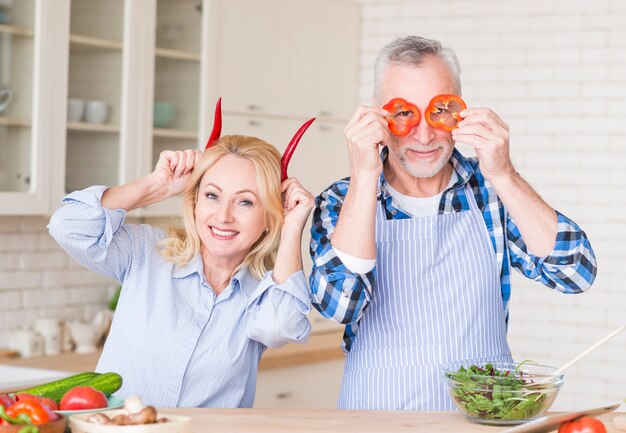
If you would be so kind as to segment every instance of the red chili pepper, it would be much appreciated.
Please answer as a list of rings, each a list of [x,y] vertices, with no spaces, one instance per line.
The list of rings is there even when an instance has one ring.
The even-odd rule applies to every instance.
[[[395,98],[386,103],[382,108],[391,113],[387,119],[389,128],[392,133],[397,136],[407,136],[413,128],[419,123],[421,116],[418,108],[413,104],[408,102],[401,98]]]
[[[311,118],[300,127],[291,140],[282,156],[281,161],[281,182],[286,180],[288,178],[287,171],[288,165],[293,154],[301,138],[304,133],[308,128],[315,120],[315,118]]]
[[[459,112],[467,108],[466,104],[459,96],[452,94],[443,94],[433,97],[426,110],[425,115],[426,120],[429,125],[434,128],[438,128],[449,132],[456,128],[458,123],[462,118],[459,114]]]
[[[44,424],[50,421],[53,421],[57,419],[57,415],[44,406],[40,402],[33,400],[23,400],[15,403],[6,410],[6,414],[10,417],[17,418],[22,414],[28,416],[34,425]]]
[[[205,147],[205,150],[209,148],[212,144],[220,138],[222,126],[221,98],[219,96],[216,106],[215,111],[213,128],[209,138]]]

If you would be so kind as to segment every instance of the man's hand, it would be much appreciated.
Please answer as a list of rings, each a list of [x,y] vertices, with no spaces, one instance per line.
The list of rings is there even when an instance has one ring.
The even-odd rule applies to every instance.
[[[349,121],[344,130],[348,147],[349,156],[351,167],[351,175],[353,179],[361,174],[370,174],[378,178],[382,170],[383,165],[379,155],[379,145],[388,143],[390,139],[390,134],[386,118],[389,113],[384,109],[376,107],[360,106],[355,112]]]
[[[485,178],[491,181],[495,178],[515,173],[509,152],[509,126],[504,122],[491,110],[487,108],[468,108],[459,113],[464,119],[458,123],[458,128],[452,131],[452,136],[455,141],[466,143],[474,147],[480,164],[480,168]]]
[[[179,194],[183,191],[192,172],[197,162],[201,157],[203,153],[198,150],[193,150],[189,149],[184,151],[172,151],[168,150],[161,152],[153,174],[160,186],[166,190],[166,196],[169,197]]]

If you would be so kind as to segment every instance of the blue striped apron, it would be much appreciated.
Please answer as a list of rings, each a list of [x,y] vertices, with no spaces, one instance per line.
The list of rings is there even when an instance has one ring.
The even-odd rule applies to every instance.
[[[377,206],[376,236],[377,248],[377,278],[371,300],[362,316],[354,343],[347,356],[338,408],[350,409],[411,410],[454,410],[453,405],[447,393],[440,369],[441,364],[462,360],[512,362],[507,341],[499,272],[494,251],[483,218],[468,184],[466,188],[470,210],[420,218],[387,220],[383,206]]]

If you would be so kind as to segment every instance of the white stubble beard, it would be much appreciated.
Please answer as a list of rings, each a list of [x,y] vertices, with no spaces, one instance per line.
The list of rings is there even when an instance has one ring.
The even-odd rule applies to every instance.
[[[430,178],[434,176],[446,166],[452,154],[454,147],[454,142],[449,143],[435,144],[432,149],[438,148],[443,150],[446,152],[430,167],[422,167],[412,164],[406,157],[406,153],[410,150],[425,150],[421,148],[417,149],[416,148],[406,147],[401,150],[391,150],[401,166],[412,176],[418,178]]]

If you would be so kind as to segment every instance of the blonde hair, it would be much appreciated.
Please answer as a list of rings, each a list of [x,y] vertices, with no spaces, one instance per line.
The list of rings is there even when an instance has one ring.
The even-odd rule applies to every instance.
[[[233,270],[233,275],[247,265],[256,279],[262,279],[266,272],[274,267],[277,250],[279,245],[283,220],[283,210],[281,197],[280,164],[281,156],[275,147],[258,138],[238,135],[230,135],[221,138],[206,150],[196,165],[185,189],[182,220],[184,228],[171,227],[169,231],[171,236],[159,242],[159,253],[170,262],[180,265],[185,265],[201,251],[201,242],[195,224],[195,210],[200,184],[203,176],[218,160],[227,155],[233,155],[250,161],[255,165],[257,185],[261,202],[264,208],[267,229],[255,243],[241,264]]]

